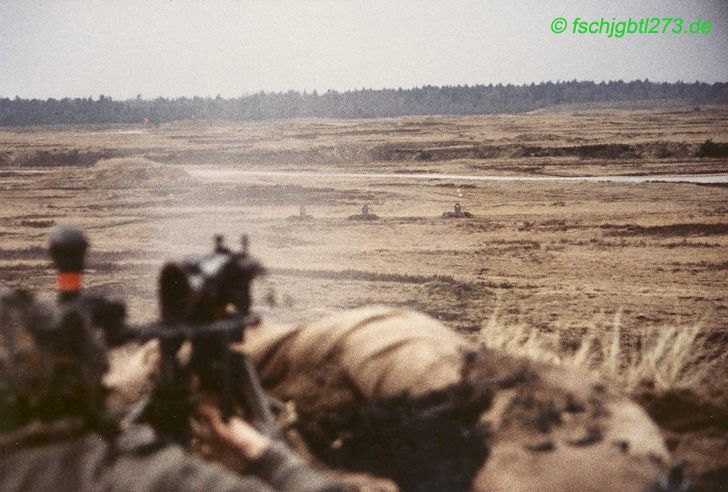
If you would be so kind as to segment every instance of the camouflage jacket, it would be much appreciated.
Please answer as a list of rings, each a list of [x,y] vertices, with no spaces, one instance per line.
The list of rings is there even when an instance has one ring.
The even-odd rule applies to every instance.
[[[238,475],[218,465],[205,462],[187,453],[178,446],[170,445],[140,452],[119,452],[97,433],[87,433],[76,436],[47,441],[33,445],[6,443],[0,450],[0,491],[25,491],[70,490],[79,491],[203,491],[207,492],[230,491],[245,491],[330,492],[344,490],[341,486],[329,482],[282,445],[274,444],[251,467],[251,475]]]

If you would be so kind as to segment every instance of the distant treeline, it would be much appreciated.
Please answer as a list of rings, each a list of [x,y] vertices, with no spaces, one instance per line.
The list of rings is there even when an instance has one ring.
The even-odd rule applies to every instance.
[[[657,83],[639,80],[630,82],[614,81],[597,83],[587,81],[553,82],[525,85],[426,86],[410,89],[356,90],[343,92],[329,91],[323,94],[291,91],[285,92],[262,93],[230,99],[203,97],[145,100],[140,95],[135,99],[116,101],[109,97],[37,100],[0,98],[0,126],[51,124],[154,123],[194,119],[257,120],[298,117],[365,118],[417,115],[518,113],[564,103],[611,102],[664,99],[684,99],[694,104],[728,104],[728,83]]]

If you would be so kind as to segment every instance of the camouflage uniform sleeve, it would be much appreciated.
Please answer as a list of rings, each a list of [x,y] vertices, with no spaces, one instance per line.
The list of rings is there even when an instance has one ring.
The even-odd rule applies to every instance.
[[[119,456],[104,468],[100,490],[109,491],[126,491],[133,490],[154,492],[171,491],[194,491],[217,492],[247,491],[254,492],[273,492],[273,489],[257,477],[237,475],[217,465],[205,462],[186,453],[178,446],[169,446],[151,453],[140,455],[128,454]]]
[[[168,446],[147,452],[116,453],[110,450],[106,441],[97,434],[88,434],[80,438],[63,440],[43,445],[4,449],[0,449],[0,490],[4,492],[28,492],[58,490],[70,490],[82,492],[178,492],[190,491],[201,492],[274,492],[271,487],[255,476],[240,476],[217,465],[205,462],[185,452],[178,446]]]
[[[252,464],[248,471],[256,475],[272,486],[276,490],[280,492],[342,492],[349,490],[344,486],[328,480],[293,453],[285,445],[274,442],[258,460]]]

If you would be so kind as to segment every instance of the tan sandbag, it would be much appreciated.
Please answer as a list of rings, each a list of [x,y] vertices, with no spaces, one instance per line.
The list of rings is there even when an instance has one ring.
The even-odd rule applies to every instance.
[[[290,387],[292,381],[299,381],[301,376],[313,378],[332,375],[322,373],[324,369],[331,371],[341,371],[340,379],[346,379],[353,389],[368,399],[394,396],[406,391],[412,394],[418,394],[456,382],[460,377],[462,353],[469,346],[464,338],[427,316],[416,312],[381,306],[372,306],[345,312],[302,325],[290,327],[274,327],[262,326],[249,330],[243,347],[253,358],[264,386],[271,388],[280,385]]]
[[[473,489],[485,491],[606,491],[645,491],[666,473],[669,457],[658,428],[638,405],[590,377],[573,371],[544,364],[527,363],[536,377],[528,377],[512,387],[497,392],[490,408],[482,414],[481,421],[487,422],[492,432],[490,455],[474,481]],[[496,365],[506,374],[518,363],[515,359],[494,356]]]
[[[300,326],[274,328],[261,326],[248,332],[245,346],[258,367],[263,384],[274,396],[293,401],[308,412],[317,408],[337,408],[367,400],[396,396],[404,392],[420,395],[460,381],[463,374],[477,385],[493,388],[494,396],[490,406],[484,410],[480,420],[489,426],[489,457],[473,480],[473,490],[537,490],[554,491],[577,490],[644,490],[650,487],[667,468],[669,457],[657,427],[638,405],[590,377],[575,371],[532,362],[489,351],[484,352],[435,320],[419,313],[380,306],[374,306],[350,311]],[[477,362],[471,368],[464,361],[463,352],[480,350]]]

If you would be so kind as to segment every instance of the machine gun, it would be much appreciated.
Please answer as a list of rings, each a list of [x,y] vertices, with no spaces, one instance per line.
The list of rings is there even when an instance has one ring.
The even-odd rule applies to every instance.
[[[271,402],[264,393],[251,360],[247,354],[232,349],[232,344],[243,342],[246,328],[260,323],[259,316],[252,312],[250,286],[253,279],[265,270],[259,263],[247,254],[247,237],[243,237],[241,250],[235,253],[225,246],[222,236],[216,236],[214,252],[199,258],[190,258],[178,263],[167,263],[162,269],[159,281],[160,321],[144,326],[125,325],[125,307],[123,303],[81,294],[81,279],[87,243],[80,230],[73,228],[61,228],[55,232],[51,242],[51,253],[58,268],[59,301],[69,309],[83,309],[90,312],[92,324],[102,328],[108,346],[116,346],[131,340],[143,342],[158,339],[161,355],[161,370],[159,382],[150,398],[142,404],[136,413],[140,419],[150,423],[162,438],[184,443],[190,440],[189,421],[195,403],[191,391],[192,384],[196,383],[201,391],[215,396],[224,418],[240,413],[258,430],[272,438],[280,438],[271,407]],[[181,361],[180,350],[189,341],[190,354]]]

